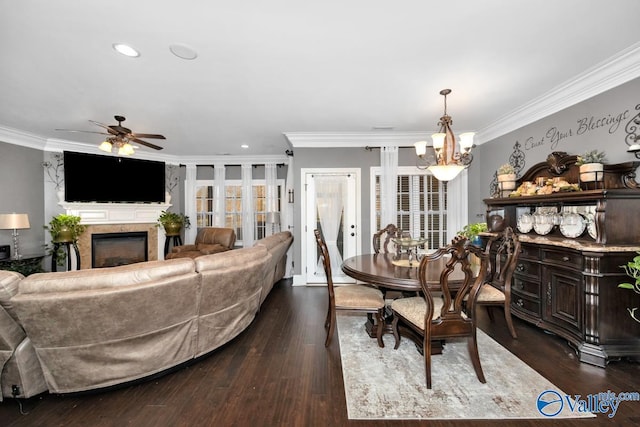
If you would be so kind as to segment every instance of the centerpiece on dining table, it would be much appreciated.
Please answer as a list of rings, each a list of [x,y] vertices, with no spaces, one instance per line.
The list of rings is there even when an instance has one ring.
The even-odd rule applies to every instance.
[[[421,238],[413,238],[408,232],[403,232],[400,236],[392,239],[392,240],[397,247],[397,259],[393,260],[394,265],[408,267],[415,267],[419,266],[421,256],[418,252],[418,248],[426,243],[428,239],[420,237]],[[403,259],[403,250],[407,255],[407,259]]]

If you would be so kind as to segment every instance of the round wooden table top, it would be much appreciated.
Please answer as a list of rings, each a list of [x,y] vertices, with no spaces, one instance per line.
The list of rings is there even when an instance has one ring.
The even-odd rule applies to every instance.
[[[357,280],[390,289],[404,291],[418,291],[422,289],[417,275],[419,263],[417,260],[412,262],[412,268],[394,264],[394,254],[364,254],[346,259],[342,265],[343,272]],[[428,283],[431,289],[436,290],[440,288],[439,275],[445,267],[448,258],[440,258],[431,262],[430,266],[426,271]],[[453,284],[457,281],[461,282],[464,278],[463,272],[455,269],[448,281]]]

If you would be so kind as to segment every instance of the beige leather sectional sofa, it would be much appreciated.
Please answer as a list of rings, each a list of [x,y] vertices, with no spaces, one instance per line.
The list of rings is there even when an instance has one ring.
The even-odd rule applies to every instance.
[[[230,341],[250,325],[274,284],[284,276],[287,251],[294,239],[288,231],[275,234],[257,242],[251,247],[197,257],[152,261],[116,267],[53,273],[41,273],[25,277],[16,272],[0,271],[0,384],[3,397],[30,397],[42,392],[65,393],[103,388],[153,375],[208,353]]]

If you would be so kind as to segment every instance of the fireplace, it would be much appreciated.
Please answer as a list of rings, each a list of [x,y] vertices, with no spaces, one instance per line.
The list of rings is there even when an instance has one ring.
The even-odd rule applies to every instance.
[[[91,264],[92,268],[97,268],[117,266],[143,262],[148,260],[148,233],[145,231],[137,232],[101,233],[95,233],[91,234]]]
[[[162,228],[157,227],[157,219],[161,213],[171,207],[171,203],[148,203],[144,204],[134,203],[81,203],[61,202],[60,205],[65,209],[67,214],[81,216],[81,224],[88,226],[86,231],[80,235],[78,242],[82,269],[90,269],[93,263],[92,246],[92,234],[109,233],[146,232],[148,237],[148,244],[147,260],[159,260],[164,259],[163,252],[165,241],[165,234]]]

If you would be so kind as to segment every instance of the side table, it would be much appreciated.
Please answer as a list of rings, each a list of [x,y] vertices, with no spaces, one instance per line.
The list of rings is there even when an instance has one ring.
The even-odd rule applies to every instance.
[[[45,254],[37,254],[35,255],[24,255],[19,259],[13,259],[11,258],[0,260],[0,269],[19,272],[25,276],[36,273],[43,272],[42,263]]]
[[[64,246],[67,256],[67,271],[70,271],[72,267],[71,256],[71,247],[73,247],[76,257],[76,266],[79,271],[80,269],[80,254],[79,249],[76,242],[53,242],[53,248],[51,262],[51,271],[56,273],[57,269],[57,262],[58,258],[57,253],[61,246]]]
[[[171,240],[172,242],[174,247],[182,245],[181,235],[167,235],[165,240],[164,249],[164,256],[166,257],[169,252],[169,247]]]

